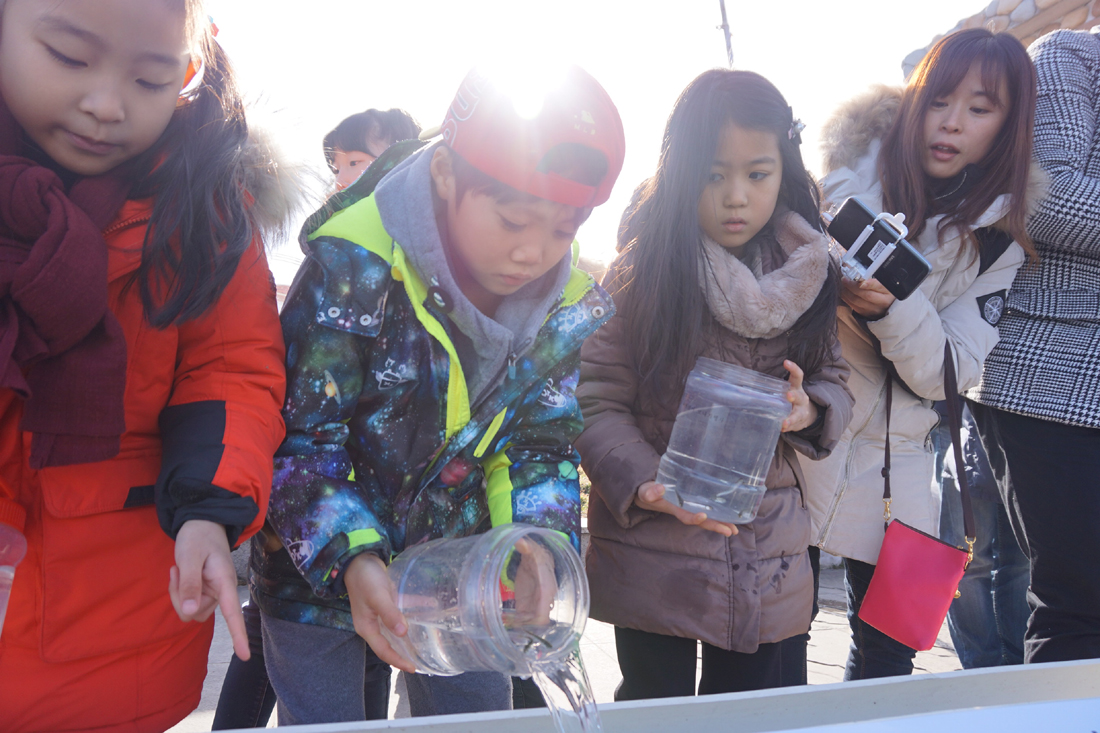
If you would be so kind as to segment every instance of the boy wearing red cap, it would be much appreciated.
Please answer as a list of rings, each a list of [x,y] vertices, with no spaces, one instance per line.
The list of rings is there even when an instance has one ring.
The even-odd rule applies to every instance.
[[[274,532],[253,547],[253,591],[263,615],[265,655],[279,702],[279,723],[314,723],[386,717],[390,663],[411,673],[413,667],[380,636],[380,623],[401,636],[407,628],[392,599],[385,563],[406,547],[436,538],[468,536],[513,521],[560,530],[579,546],[580,508],[574,441],[583,425],[575,398],[580,346],[614,311],[610,297],[586,274],[573,267],[574,235],[593,207],[606,201],[624,160],[624,138],[619,113],[595,79],[574,66],[528,111],[491,79],[475,71],[466,77],[443,123],[443,142],[415,153],[396,165],[367,197],[362,179],[334,201],[335,213],[307,224],[302,243],[308,255],[287,297],[282,320],[288,355],[287,439],[278,453],[268,519]],[[469,673],[452,678],[405,675],[413,715],[510,708],[510,682],[503,674]],[[393,165],[386,152],[375,166]]]

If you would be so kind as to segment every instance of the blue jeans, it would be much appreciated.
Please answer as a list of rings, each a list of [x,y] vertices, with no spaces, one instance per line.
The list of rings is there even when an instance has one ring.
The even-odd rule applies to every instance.
[[[270,681],[278,697],[278,717],[280,726],[387,719],[391,668],[379,659],[363,639],[353,632],[316,625],[286,621],[261,613],[265,658]],[[511,677],[496,672],[468,672],[451,677],[403,673],[412,717],[512,709]]]
[[[952,602],[947,618],[951,637],[962,666],[968,669],[1023,663],[1023,643],[1030,611],[1027,602],[1027,592],[1030,576],[1028,561],[1015,539],[1007,512],[1001,502],[973,495],[972,502],[977,542],[974,547],[974,557],[959,587],[960,596]],[[962,511],[959,489],[953,476],[946,472],[943,477],[943,499],[941,504],[940,535],[944,542],[964,547]]]
[[[511,677],[500,673],[482,671],[464,673],[454,676],[434,676],[402,672],[408,695],[411,716],[416,717],[507,710],[512,710],[512,692]]]
[[[322,626],[281,620],[261,612],[264,657],[270,682],[278,698],[278,721],[281,726],[387,719],[391,672],[390,666],[378,658],[364,640],[355,633]]]
[[[844,675],[844,681],[908,675],[912,674],[915,650],[897,641],[859,619],[858,613],[875,569],[874,565],[844,558],[845,586],[847,597],[847,618],[852,631],[852,641]]]

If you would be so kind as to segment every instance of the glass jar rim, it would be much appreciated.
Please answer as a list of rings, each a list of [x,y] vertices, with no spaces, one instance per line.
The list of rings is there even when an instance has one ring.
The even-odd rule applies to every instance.
[[[748,387],[764,393],[784,397],[791,387],[787,381],[739,365],[699,356],[692,373],[730,384]]]
[[[578,637],[582,634],[588,618],[589,600],[585,571],[579,557],[568,540],[562,534],[547,529],[520,523],[497,526],[486,533],[478,544],[478,550],[487,561],[480,564],[479,572],[472,573],[476,577],[470,579],[480,587],[491,587],[490,596],[496,603],[487,603],[480,609],[482,625],[490,631],[490,636],[499,642],[508,641],[498,644],[505,655],[517,664],[524,665],[529,661],[517,645],[511,642],[501,614],[502,601],[499,582],[510,553],[497,551],[503,547],[511,547],[523,537],[536,534],[560,552],[581,581],[577,587],[581,596],[578,600],[574,628]],[[563,646],[546,657],[552,659],[567,656],[573,652],[570,646]],[[466,588],[471,587],[464,582]]]

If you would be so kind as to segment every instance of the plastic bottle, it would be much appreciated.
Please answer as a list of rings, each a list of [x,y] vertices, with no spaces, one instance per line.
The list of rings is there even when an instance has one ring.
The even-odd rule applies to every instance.
[[[0,635],[2,631],[16,566],[22,561],[27,549],[25,537],[20,531],[8,524],[0,522]]]
[[[530,676],[538,664],[566,661],[576,648],[587,619],[589,605],[588,586],[580,559],[568,540],[560,533],[523,524],[501,525],[487,533],[466,538],[437,540],[407,548],[389,565],[389,574],[397,589],[398,605],[410,627],[405,637],[396,637],[383,626],[383,632],[392,645],[416,664],[418,671],[438,675],[453,675],[469,671],[496,671],[511,675]]]
[[[765,491],[764,481],[775,451],[783,420],[790,414],[791,406],[785,397],[790,388],[788,382],[737,366],[701,357],[689,375],[666,453],[662,457],[656,480],[666,487],[668,499],[693,512],[706,512],[709,518],[735,524],[749,523],[755,518]]]

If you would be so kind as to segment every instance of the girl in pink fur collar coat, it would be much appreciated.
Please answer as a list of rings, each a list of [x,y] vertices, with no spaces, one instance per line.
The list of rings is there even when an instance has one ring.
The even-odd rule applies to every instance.
[[[604,281],[619,311],[582,349],[581,381],[577,391],[586,427],[576,444],[593,485],[588,517],[592,541],[587,556],[593,618],[614,624],[622,680],[616,700],[694,695],[697,645],[702,642],[701,694],[764,688],[805,682],[805,647],[813,606],[813,581],[808,550],[810,525],[802,494],[804,484],[796,452],[813,459],[826,457],[850,421],[853,401],[835,330],[839,279],[819,217],[816,187],[802,164],[798,123],[779,91],[764,78],[751,72],[715,70],[702,74],[684,90],[668,121],[658,171],[642,188],[620,231],[620,253]],[[688,373],[701,355],[788,380],[791,406],[765,480],[767,490],[756,519],[747,525],[725,524],[682,509],[655,480],[661,455],[666,450]]]

